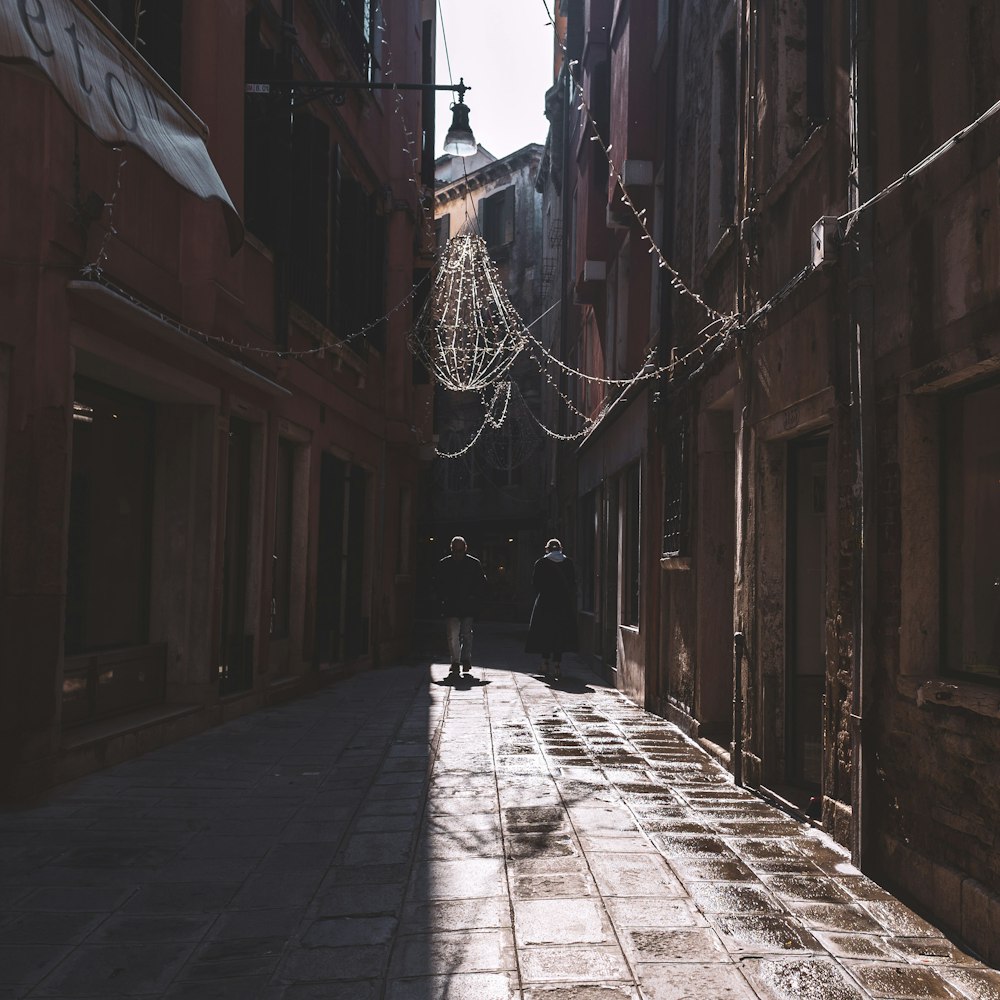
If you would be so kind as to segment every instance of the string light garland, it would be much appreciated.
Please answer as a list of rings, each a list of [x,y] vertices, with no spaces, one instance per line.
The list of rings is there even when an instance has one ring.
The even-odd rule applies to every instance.
[[[501,382],[493,385],[493,393],[488,402],[485,402],[485,412],[483,420],[478,429],[466,445],[456,451],[450,452],[442,451],[436,447],[434,452],[438,458],[453,459],[459,458],[470,452],[488,428],[498,428],[502,426],[506,418],[511,396],[511,382]],[[498,413],[497,408],[502,405]]]
[[[169,314],[152,306],[91,268],[83,277],[111,291],[182,334],[210,345],[221,345],[239,353],[281,359],[299,359],[322,354],[326,351],[348,346],[387,320],[410,303],[424,283],[429,279],[429,272],[410,288],[403,298],[382,316],[371,321],[349,335],[338,337],[318,347],[299,350],[267,348],[239,342],[221,336],[209,334],[199,329],[185,324]]]
[[[570,60],[546,1],[542,0],[547,16],[557,35],[557,42],[565,55],[575,98],[592,132],[589,140],[599,144],[608,162],[620,200],[631,212],[642,232],[642,241],[648,244],[648,253],[657,257],[657,266],[669,274],[672,288],[698,305],[712,320],[694,336],[697,342],[693,348],[663,365],[654,365],[655,348],[650,351],[639,371],[630,378],[610,378],[586,373],[567,364],[546,348],[543,343],[529,332],[532,324],[524,327],[524,340],[533,350],[529,351],[539,370],[565,406],[583,422],[582,429],[574,433],[562,433],[547,427],[531,409],[527,408],[530,417],[547,436],[556,440],[571,441],[587,437],[627,394],[629,388],[641,382],[666,377],[672,378],[699,356],[705,360],[686,377],[693,377],[738,332],[743,332],[759,323],[813,273],[814,267],[809,263],[744,319],[736,312],[723,312],[715,308],[688,285],[657,244],[648,228],[646,210],[636,208],[612,156],[612,146],[604,140],[588,107],[582,86],[576,77],[577,60]],[[851,225],[858,214],[877,203],[907,180],[914,176],[964,139],[971,131],[1000,110],[1000,101],[868,201],[838,218]],[[621,389],[612,399],[608,399],[596,414],[588,417],[561,389],[549,370],[549,365],[554,365],[567,375],[583,381]],[[467,447],[454,456],[465,454],[479,439],[488,425],[486,420]]]
[[[623,178],[611,155],[612,146],[604,140],[599,131],[585,99],[583,88],[575,76],[575,68],[579,63],[572,59],[568,64],[571,78],[578,96],[578,110],[582,110],[593,134],[588,138],[600,146],[605,155],[619,192],[619,199],[631,212],[642,231],[642,241],[649,244],[648,253],[657,257],[658,267],[667,271],[671,278],[670,285],[679,293],[691,299],[697,304],[711,317],[718,320],[735,319],[735,314],[725,314],[708,304],[703,297],[688,286],[677,269],[670,263],[661,249],[653,239],[646,222],[647,211],[636,207],[626,188]]]
[[[679,272],[669,261],[650,233],[646,221],[646,209],[637,209],[611,156],[612,146],[604,140],[586,101],[583,86],[576,77],[576,69],[579,65],[578,60],[570,59],[565,41],[558,36],[558,24],[553,17],[546,0],[542,0],[548,21],[552,25],[556,43],[564,57],[578,109],[583,112],[586,124],[593,131],[589,141],[598,143],[603,151],[620,194],[620,200],[631,212],[642,231],[642,240],[649,244],[648,253],[657,257],[658,267],[667,271],[671,278],[671,286],[675,291],[692,299],[715,320],[735,319],[737,315],[723,313],[707,303],[704,298],[689,287]]]
[[[95,259],[80,268],[80,275],[86,278],[102,278],[104,265],[108,258],[111,238],[118,235],[118,230],[115,223],[114,216],[115,209],[122,187],[123,170],[128,161],[124,154],[122,147],[114,146],[113,151],[120,155],[116,174],[114,188],[110,200],[102,205],[108,212],[108,221]]]
[[[691,350],[665,364],[657,366],[653,364],[656,348],[650,349],[636,374],[627,378],[612,378],[594,375],[578,370],[567,364],[547,349],[542,342],[528,332],[526,327],[526,338],[531,346],[541,354],[547,362],[555,365],[567,374],[585,381],[610,386],[629,386],[637,381],[658,379],[666,375],[672,375],[677,369],[686,365],[688,361],[703,353],[713,341],[727,338],[731,332],[740,327],[736,315],[728,315],[714,319],[695,334],[695,339],[703,337]],[[720,329],[711,333],[706,332],[720,323]],[[796,283],[805,275],[796,276]],[[790,288],[783,293],[788,294]]]
[[[625,390],[638,382],[661,377],[703,350],[709,343],[732,328],[734,317],[716,311],[690,289],[660,251],[646,227],[645,214],[633,204],[611,157],[611,150],[597,131],[578,82],[573,82],[594,133],[590,140],[599,142],[611,166],[623,203],[632,211],[661,267],[670,273],[672,286],[701,305],[723,328],[687,355],[659,368],[651,365],[652,350],[638,373],[631,378],[613,379],[584,373],[563,362],[530,333],[530,328],[561,303],[556,303],[526,326],[514,310],[481,238],[468,232],[450,240],[438,268],[435,288],[407,342],[445,388],[454,391],[482,391],[494,386],[481,426],[465,446],[454,452],[436,451],[441,458],[457,458],[469,452],[488,430],[499,432],[508,416],[512,396],[511,383],[500,381],[529,342],[546,360],[532,356],[541,373],[570,411],[585,424],[581,432],[565,435],[546,427],[525,403],[523,409],[546,435],[568,441],[587,435],[610,411],[622,396],[609,400],[595,416],[587,416],[559,387],[547,368],[550,362],[572,377]],[[109,220],[96,258],[81,269],[81,276],[102,285],[189,337],[243,354],[288,359],[315,356],[358,340],[411,302],[428,276],[414,284],[405,296],[382,316],[333,342],[301,350],[254,346],[193,328],[154,308],[108,279],[104,272],[112,237],[119,235],[114,216],[121,189],[126,157],[120,156],[112,197],[106,204]],[[419,188],[414,134],[407,124],[402,91],[396,90],[394,111],[404,138],[404,150],[410,166],[409,181]],[[386,79],[392,76],[392,57],[386,24],[376,26],[382,36]],[[486,436],[501,441],[499,433]]]
[[[459,392],[482,390],[498,382],[508,371],[525,344],[524,324],[511,303],[482,237],[473,233],[463,233],[449,239],[443,250],[428,299],[408,339],[409,347],[443,388]]]
[[[542,439],[534,422],[529,418],[530,408],[515,382],[509,382],[510,394],[506,418],[501,426],[488,428],[479,442],[477,456],[481,464],[493,469],[505,471],[518,468],[527,462],[540,448]]]
[[[688,285],[655,242],[648,228],[646,210],[635,207],[612,156],[612,146],[600,135],[576,75],[577,61],[570,60],[546,1],[541,0],[566,59],[575,98],[592,132],[590,140],[599,144],[609,164],[621,202],[631,211],[658,266],[669,274],[671,288],[698,304],[713,320],[696,335],[705,337],[692,350],[662,366],[652,365],[653,349],[638,372],[631,378],[609,378],[586,373],[565,363],[529,332],[531,327],[561,303],[557,302],[528,326],[520,322],[480,237],[465,235],[451,239],[438,271],[435,293],[445,288],[457,293],[449,313],[446,300],[432,295],[407,341],[446,389],[461,391],[494,389],[482,425],[465,448],[453,453],[436,452],[442,459],[465,455],[488,429],[499,430],[508,413],[511,397],[510,383],[499,382],[525,346],[543,375],[572,413],[585,422],[582,431],[566,435],[545,426],[527,404],[523,407],[545,435],[560,440],[576,440],[590,433],[626,393],[628,387],[644,381],[670,376],[714,345],[716,350],[737,330],[744,330],[760,322],[816,269],[808,264],[742,322],[737,314],[718,311]],[[104,205],[109,217],[96,257],[79,269],[82,277],[102,285],[192,338],[258,357],[305,358],[353,343],[412,302],[428,275],[413,285],[406,295],[383,315],[350,334],[319,346],[301,350],[280,350],[245,344],[193,328],[152,307],[106,278],[105,271],[112,238],[118,235],[115,214],[127,161],[120,146],[113,149],[120,155],[112,196]],[[839,217],[848,230],[859,214],[876,204],[940,158],[1000,109],[1000,100],[866,202]],[[549,364],[582,381],[623,389],[593,416],[588,416],[561,390],[548,369]],[[407,125],[402,92],[395,89],[395,113],[403,133],[410,168],[408,180],[419,189],[415,133]],[[386,23],[376,26],[383,37],[385,75],[392,78],[392,56]],[[443,320],[431,322],[434,307]],[[481,266],[483,281],[471,275]],[[467,240],[471,243],[452,248],[456,240]],[[467,316],[474,320],[470,325],[461,321]],[[498,414],[496,404],[502,399],[504,404]],[[472,240],[483,244],[472,250]]]
[[[541,374],[550,387],[561,399],[565,407],[573,414],[586,422],[590,422],[592,418],[587,414],[578,408],[574,400],[569,397],[560,387],[550,372],[537,357],[531,355]]]
[[[120,154],[112,196],[103,206],[108,211],[108,220],[96,257],[79,268],[80,276],[103,286],[183,334],[209,345],[219,345],[242,354],[251,354],[262,358],[299,359],[322,355],[327,351],[350,345],[381,325],[412,302],[429,277],[429,271],[413,284],[405,295],[385,313],[352,332],[312,348],[297,350],[261,347],[210,334],[185,324],[167,313],[151,306],[106,277],[105,266],[109,256],[111,239],[119,234],[115,219],[115,211],[122,189],[123,170],[128,161],[121,146],[113,146],[113,152]],[[410,166],[409,180],[419,190],[415,136],[407,124],[403,108],[403,92],[394,89],[396,114],[406,142],[402,151],[408,155]],[[387,22],[375,26],[383,37],[384,62],[383,69],[387,80],[392,78],[392,54],[387,35]],[[136,0],[134,47],[146,43],[138,34],[140,21],[145,12],[141,0]],[[432,227],[432,222],[424,212],[426,225]]]

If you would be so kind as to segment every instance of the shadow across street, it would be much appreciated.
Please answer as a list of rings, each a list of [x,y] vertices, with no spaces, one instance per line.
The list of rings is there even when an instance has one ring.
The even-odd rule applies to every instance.
[[[301,700],[269,708],[54,790],[33,807],[0,809],[0,998],[161,997],[170,1000],[307,1000],[530,1000],[600,996],[602,1000],[664,1000],[681,996],[768,1000],[814,996],[859,1000],[889,996],[984,1000],[1000,996],[1000,977],[857,870],[831,840],[733,785],[729,775],[674,727],[640,708],[568,656],[561,681],[546,683],[523,650],[523,628],[480,625],[471,677],[448,679],[448,664],[427,658],[358,675]]]

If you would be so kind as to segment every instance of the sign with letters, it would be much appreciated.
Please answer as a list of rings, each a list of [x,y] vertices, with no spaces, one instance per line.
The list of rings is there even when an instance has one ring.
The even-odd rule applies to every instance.
[[[48,77],[77,118],[105,143],[137,146],[188,191],[202,198],[220,200],[225,216],[233,253],[243,241],[243,225],[205,146],[209,130],[87,0],[0,0],[0,60],[28,63]]]

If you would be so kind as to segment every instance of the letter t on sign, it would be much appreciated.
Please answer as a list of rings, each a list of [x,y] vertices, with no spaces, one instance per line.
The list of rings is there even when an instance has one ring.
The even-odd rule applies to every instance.
[[[65,29],[73,42],[77,65],[79,81],[81,88],[85,93],[90,94],[92,90],[91,86],[86,80],[84,73],[81,51],[83,47],[78,37],[77,26],[75,22]]]

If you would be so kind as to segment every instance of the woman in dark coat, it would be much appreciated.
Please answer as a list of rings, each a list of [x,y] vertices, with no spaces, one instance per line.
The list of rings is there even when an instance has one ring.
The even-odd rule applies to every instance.
[[[556,681],[561,678],[561,653],[577,649],[577,617],[575,569],[572,560],[565,556],[559,539],[550,539],[546,546],[546,555],[537,560],[533,569],[532,584],[536,596],[531,616],[525,650],[542,654],[544,675],[548,680],[553,670]]]

